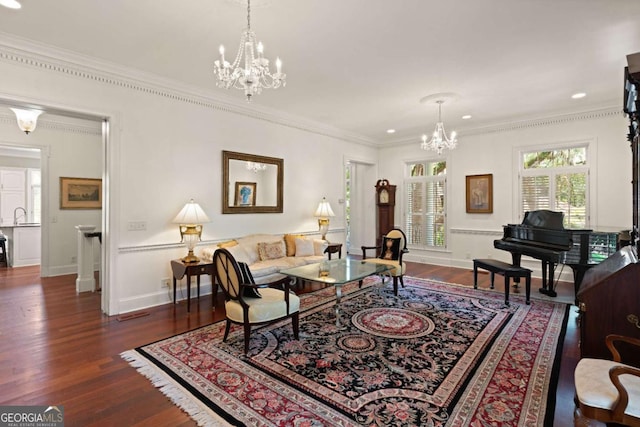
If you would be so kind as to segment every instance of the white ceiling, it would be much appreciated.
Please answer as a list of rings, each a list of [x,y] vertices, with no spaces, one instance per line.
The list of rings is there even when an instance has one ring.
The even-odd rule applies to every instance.
[[[457,99],[442,106],[446,131],[471,129],[506,122],[622,105],[622,84],[626,55],[640,51],[640,1],[636,0],[252,0],[251,27],[265,46],[265,56],[273,61],[279,55],[288,78],[286,87],[254,97],[253,103],[317,121],[381,143],[419,139],[422,133],[432,133],[437,116],[437,104],[422,104],[418,101],[426,95],[442,92],[457,93]],[[212,66],[221,43],[225,45],[228,57],[234,58],[241,33],[246,26],[246,7],[242,0],[23,0],[20,11],[0,7],[0,32],[94,57],[202,88],[203,93],[221,93],[244,101],[242,91],[216,89]],[[587,97],[575,101],[570,96],[576,92],[587,92]],[[398,129],[395,135],[386,135],[387,128]],[[465,113],[474,116],[469,120],[460,120]]]

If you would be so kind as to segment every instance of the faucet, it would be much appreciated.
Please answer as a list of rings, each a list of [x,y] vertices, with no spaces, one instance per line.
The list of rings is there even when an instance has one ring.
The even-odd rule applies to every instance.
[[[23,211],[22,218],[26,220],[26,217],[27,213],[24,207],[18,207],[14,209],[14,225],[18,225],[18,221],[19,217],[17,216],[17,212],[18,210],[22,210]]]

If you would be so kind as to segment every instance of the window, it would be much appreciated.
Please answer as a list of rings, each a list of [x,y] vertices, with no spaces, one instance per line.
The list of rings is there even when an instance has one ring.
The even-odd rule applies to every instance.
[[[564,212],[564,228],[587,228],[589,223],[588,200],[588,189],[589,167],[587,161],[587,145],[578,146],[540,151],[521,152],[520,189],[520,213],[522,218],[526,211],[545,209]]]
[[[404,185],[405,189],[406,201],[405,229],[408,240],[407,244],[415,246],[444,248],[446,244],[446,213],[445,209],[446,193],[446,161],[435,161],[433,162],[411,163],[406,165],[406,176]]]

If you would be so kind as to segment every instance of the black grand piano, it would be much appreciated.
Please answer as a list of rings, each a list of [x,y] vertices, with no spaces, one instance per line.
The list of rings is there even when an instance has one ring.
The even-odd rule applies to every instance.
[[[512,264],[519,267],[522,255],[529,256],[542,261],[542,279],[543,285],[539,292],[553,297],[557,296],[554,284],[555,267],[560,261],[564,253],[570,251],[573,242],[571,231],[564,228],[563,223],[564,213],[547,210],[526,211],[522,224],[510,224],[503,226],[504,232],[503,238],[494,241],[494,248],[507,251],[512,254]]]
[[[542,279],[543,285],[540,292],[553,297],[557,296],[554,279],[556,264],[563,264],[568,266],[573,270],[575,295],[577,294],[586,272],[603,261],[619,249],[619,232],[596,231],[588,229],[565,229],[563,225],[564,213],[547,210],[538,210],[525,213],[522,224],[510,224],[503,226],[504,234],[502,239],[494,241],[494,248],[511,252],[513,265],[520,265],[522,255],[529,256],[542,261]]]

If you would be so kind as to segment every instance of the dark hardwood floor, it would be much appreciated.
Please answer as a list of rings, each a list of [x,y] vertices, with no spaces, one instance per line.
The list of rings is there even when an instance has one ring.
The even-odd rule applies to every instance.
[[[122,321],[100,313],[100,293],[75,294],[75,275],[39,278],[39,267],[0,268],[0,405],[64,405],[66,426],[121,426],[142,425],[165,426],[191,426],[196,425],[189,417],[174,405],[145,378],[128,365],[119,355],[123,351],[207,324],[222,318],[223,302],[220,296],[216,302],[216,311],[211,311],[211,296],[202,296],[199,302],[192,300],[191,313],[186,313],[186,303],[164,305],[144,311],[146,315]],[[573,371],[579,357],[576,307],[571,312],[564,344],[560,381],[558,385],[555,426],[573,426]],[[473,286],[472,270],[408,263],[408,275]],[[479,274],[480,287],[488,288],[489,275]],[[537,292],[540,282],[534,278],[531,292]],[[306,286],[305,291],[311,290],[314,286]]]

